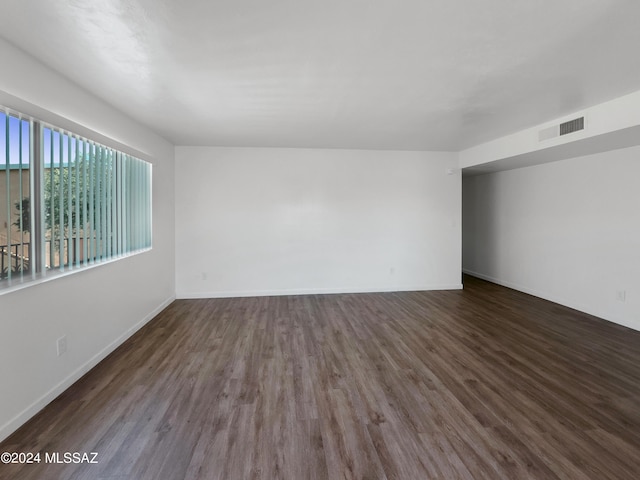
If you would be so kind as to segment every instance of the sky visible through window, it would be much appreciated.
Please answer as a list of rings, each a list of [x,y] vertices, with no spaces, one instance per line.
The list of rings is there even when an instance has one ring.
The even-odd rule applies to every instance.
[[[53,167],[60,166],[60,158],[62,158],[62,166],[65,167],[78,160],[83,158],[84,152],[88,154],[91,148],[90,144],[78,140],[72,136],[52,130],[44,127],[43,143],[44,167],[51,167],[51,159],[53,159]]]
[[[29,121],[25,120],[21,120],[13,116],[8,116],[4,113],[0,113],[0,168],[4,168],[6,164],[7,130],[7,118],[9,123],[9,156],[8,160],[10,165],[15,166],[19,166],[21,162],[23,166],[29,166],[30,134]],[[20,148],[20,140],[22,140],[22,148]],[[22,133],[22,139],[19,138]]]
[[[6,169],[7,147],[7,118],[9,123],[9,148],[8,163],[12,168],[16,168],[21,164],[28,169],[30,157],[30,126],[28,120],[21,120],[14,116],[1,112],[0,117],[0,169]],[[51,158],[53,158],[53,166],[59,166],[61,157],[63,167],[76,160],[76,156],[81,159],[87,145],[83,142],[56,131],[52,132],[50,128],[44,128],[43,148],[45,168],[51,166]],[[51,143],[53,137],[53,150]]]

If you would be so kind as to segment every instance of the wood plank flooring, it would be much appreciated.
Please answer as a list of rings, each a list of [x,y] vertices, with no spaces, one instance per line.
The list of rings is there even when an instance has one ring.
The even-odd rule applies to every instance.
[[[491,479],[574,479],[615,480],[640,478],[640,333],[467,276],[464,291],[323,295],[177,301],[1,445],[0,452],[98,452],[98,464],[0,465],[1,479],[155,479],[168,480],[197,479]]]

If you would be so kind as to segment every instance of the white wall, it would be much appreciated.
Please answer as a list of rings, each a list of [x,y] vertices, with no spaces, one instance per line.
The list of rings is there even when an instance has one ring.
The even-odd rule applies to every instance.
[[[47,68],[0,38],[0,58],[3,66],[0,78],[0,104],[17,108],[30,109],[34,113],[46,115],[55,114],[88,127],[146,154],[153,164],[153,250],[149,252],[0,296],[0,439],[4,438],[71,384],[174,298],[174,240],[173,147],[167,142]],[[69,351],[59,358],[56,354],[56,339],[67,334]]]
[[[633,147],[531,167],[463,178],[463,269],[480,277],[640,330],[640,189],[637,182],[640,177],[640,147]],[[624,303],[617,299],[618,291],[627,291]]]
[[[259,148],[176,147],[176,284],[178,297],[232,296],[324,292],[349,292],[461,288],[461,180],[456,155],[450,153]],[[447,168],[456,168],[454,175],[447,175]]]

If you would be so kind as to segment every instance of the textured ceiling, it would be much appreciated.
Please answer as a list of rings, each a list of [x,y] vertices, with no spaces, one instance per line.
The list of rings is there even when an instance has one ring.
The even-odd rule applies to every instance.
[[[459,150],[640,89],[640,3],[636,0],[314,0],[213,0],[0,0],[0,35],[91,92],[178,145],[211,145],[441,150]]]

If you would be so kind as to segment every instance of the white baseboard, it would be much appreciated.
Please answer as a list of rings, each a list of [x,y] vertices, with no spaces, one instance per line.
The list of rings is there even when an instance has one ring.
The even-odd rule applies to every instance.
[[[636,324],[613,317],[610,313],[594,307],[580,303],[545,292],[530,288],[526,286],[504,280],[466,269],[463,269],[463,273],[509,288],[568,307],[573,309],[602,319],[625,327],[640,331],[640,326]]]
[[[601,317],[601,315],[584,305],[580,305],[563,298],[522,285],[487,275],[481,273],[463,269],[463,273],[503,286],[515,290],[565,306],[588,314]]]
[[[38,399],[9,421],[0,428],[0,442],[5,439],[19,428],[90,370],[106,357],[175,300],[175,296],[171,296],[154,309],[138,322],[82,365]]]
[[[414,291],[449,290],[457,290],[462,289],[462,283],[458,284],[444,284],[413,286],[400,286],[357,288],[348,288],[344,287],[334,288],[287,289],[277,290],[245,290],[223,291],[210,291],[200,292],[178,291],[176,297],[180,299],[221,298],[229,298],[271,296],[300,295],[327,294],[358,293],[376,293],[391,292]]]

